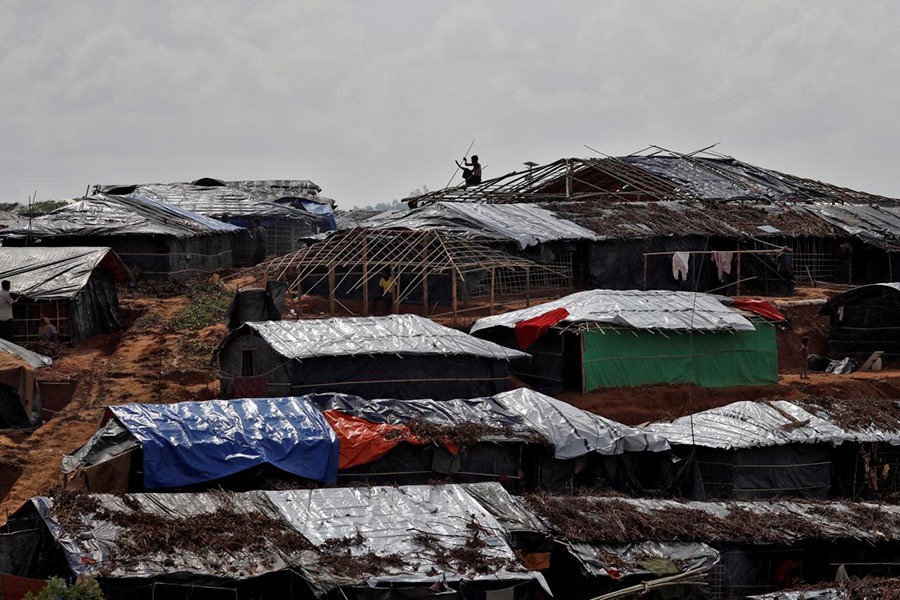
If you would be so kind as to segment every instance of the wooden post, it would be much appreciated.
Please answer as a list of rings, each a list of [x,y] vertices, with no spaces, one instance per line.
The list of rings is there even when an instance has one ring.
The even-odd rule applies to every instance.
[[[428,273],[426,268],[424,271],[422,284],[423,294],[423,316],[428,318],[429,314],[429,307],[428,284]]]
[[[451,279],[451,289],[452,303],[451,302],[452,309],[453,321],[455,324],[457,317],[458,306],[457,299],[457,275],[456,271],[451,269],[450,273]]]
[[[364,233],[362,243],[362,269],[363,287],[362,312],[363,316],[369,316],[369,297],[368,274],[367,247],[367,237]]]
[[[490,310],[489,314],[492,315],[494,314],[495,297],[495,268],[491,268],[490,289]]]
[[[736,261],[736,270],[737,274],[736,279],[736,295],[739,296],[741,295],[741,257],[740,246],[738,246],[736,254],[737,254]]]
[[[392,303],[391,314],[399,314],[400,296],[400,278],[401,272],[397,272],[393,277],[393,281],[391,293]]]
[[[531,300],[530,289],[530,267],[526,267],[525,280],[526,303],[526,307],[530,307]]]
[[[645,252],[643,259],[643,290],[647,291],[648,275],[648,256]]]
[[[329,311],[331,316],[334,317],[336,313],[335,288],[335,271],[333,266],[329,268],[328,276],[329,298]]]
[[[566,181],[566,197],[571,197],[572,193],[572,176],[573,170],[571,161],[567,159],[567,173],[565,183]]]

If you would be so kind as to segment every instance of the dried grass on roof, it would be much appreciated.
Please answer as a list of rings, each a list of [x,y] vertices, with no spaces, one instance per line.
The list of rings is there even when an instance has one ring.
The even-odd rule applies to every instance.
[[[900,513],[882,510],[876,505],[848,504],[839,509],[832,505],[808,503],[804,504],[810,514],[804,515],[781,509],[769,510],[766,504],[760,504],[760,510],[751,510],[746,503],[730,505],[724,517],[690,505],[661,504],[645,511],[627,500],[613,498],[565,497],[536,494],[526,498],[529,507],[548,522],[555,533],[573,542],[621,544],[644,541],[734,541],[756,544],[778,543],[788,544],[800,539],[832,539],[836,531],[880,531],[893,540],[900,531]]]

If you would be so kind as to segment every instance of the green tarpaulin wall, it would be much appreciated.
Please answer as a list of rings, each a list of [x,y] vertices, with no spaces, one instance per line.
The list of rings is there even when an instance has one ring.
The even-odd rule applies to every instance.
[[[666,335],[648,330],[606,328],[602,330],[586,330],[582,335],[583,393],[600,388],[629,387],[656,384],[694,383],[703,387],[722,387],[771,384],[777,381],[777,354],[774,325],[764,322],[755,322],[756,331],[700,333],[686,333],[666,332]]]

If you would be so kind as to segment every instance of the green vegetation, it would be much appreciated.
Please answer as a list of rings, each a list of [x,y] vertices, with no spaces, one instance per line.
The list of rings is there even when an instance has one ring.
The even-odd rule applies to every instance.
[[[222,322],[234,294],[218,282],[193,281],[188,283],[187,295],[189,300],[189,305],[177,312],[166,324],[173,330],[182,332],[186,330],[198,330]]]
[[[104,597],[98,584],[94,579],[89,576],[80,576],[72,586],[68,586],[64,580],[57,577],[52,577],[40,593],[35,597],[30,591],[25,595],[25,600],[103,600]]]
[[[40,201],[34,203],[29,206],[26,206],[23,212],[26,214],[30,214],[33,216],[47,214],[66,205],[68,203],[64,201]]]

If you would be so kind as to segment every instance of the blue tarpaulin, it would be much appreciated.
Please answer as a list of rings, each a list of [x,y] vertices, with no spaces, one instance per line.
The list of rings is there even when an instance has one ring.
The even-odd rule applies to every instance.
[[[307,200],[301,200],[301,203],[305,210],[311,214],[325,217],[328,221],[331,227],[331,230],[337,230],[337,226],[333,209],[330,205]]]
[[[318,410],[302,397],[220,400],[171,404],[132,404],[109,407],[112,414],[141,442],[144,470],[144,484],[147,489],[169,488],[206,482],[234,474],[262,464],[268,464],[301,477],[329,483],[336,482],[339,456],[339,443],[336,436]]]

